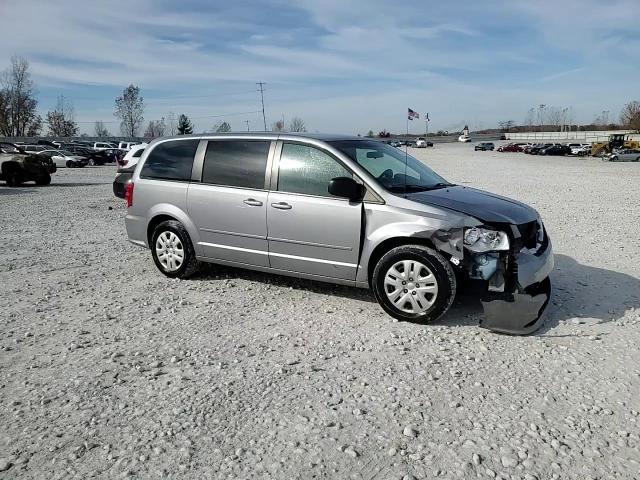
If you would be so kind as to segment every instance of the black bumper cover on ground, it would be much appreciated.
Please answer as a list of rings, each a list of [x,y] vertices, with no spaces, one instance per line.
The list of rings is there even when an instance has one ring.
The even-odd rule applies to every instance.
[[[511,290],[500,293],[488,293],[481,301],[484,311],[484,318],[480,321],[480,326],[498,332],[519,335],[526,335],[534,332],[541,327],[545,320],[544,313],[551,296],[551,284],[549,276],[554,267],[554,258],[551,244],[547,237],[544,249],[537,253],[531,253],[527,251],[520,252],[515,259],[517,263],[517,281],[513,282]]]

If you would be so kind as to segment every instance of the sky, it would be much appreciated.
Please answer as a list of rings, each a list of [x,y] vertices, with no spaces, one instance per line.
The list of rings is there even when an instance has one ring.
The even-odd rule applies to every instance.
[[[0,0],[2,36],[0,43],[0,70],[8,67],[12,54],[27,57],[38,91],[40,113],[54,108],[59,94],[72,103],[82,132],[92,133],[95,120],[102,120],[113,134],[119,133],[119,123],[113,114],[115,98],[131,83],[140,86],[145,104],[145,122],[181,112],[192,118],[197,132],[207,131],[224,119],[236,130],[264,130],[257,82],[265,82],[264,102],[268,129],[279,118],[302,117],[309,131],[353,134],[384,130],[404,132],[408,106],[423,115],[409,126],[414,134],[425,130],[424,113],[429,112],[429,130],[459,130],[467,123],[472,129],[491,128],[504,119],[523,123],[529,108],[542,104],[568,108],[575,122],[591,122],[601,111],[610,111],[609,118],[615,120],[626,101],[640,100],[640,0],[496,0],[492,1],[252,0],[234,2],[211,0],[19,0]]]

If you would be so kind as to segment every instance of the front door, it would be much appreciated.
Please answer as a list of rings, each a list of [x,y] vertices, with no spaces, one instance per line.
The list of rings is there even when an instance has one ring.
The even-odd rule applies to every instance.
[[[336,177],[351,177],[352,173],[330,154],[313,146],[284,141],[277,170],[277,187],[269,193],[267,211],[269,253],[271,266],[278,269],[340,279],[355,280],[359,254],[362,203],[335,197],[328,193],[329,180]]]
[[[189,187],[188,196],[188,210],[199,232],[200,240],[199,245],[206,257],[257,266],[269,266],[267,239],[266,210],[268,193],[265,187],[265,177],[271,143],[267,140],[222,139],[209,141],[204,158],[201,183],[192,182]]]

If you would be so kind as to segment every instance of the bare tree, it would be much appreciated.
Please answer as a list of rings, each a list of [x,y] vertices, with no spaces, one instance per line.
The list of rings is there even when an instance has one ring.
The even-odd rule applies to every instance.
[[[74,111],[72,103],[65,99],[64,95],[60,95],[57,100],[57,104],[55,109],[47,113],[48,135],[54,137],[71,137],[77,135],[79,130],[78,126],[74,119]]]
[[[280,132],[284,131],[285,126],[283,120],[278,120],[272,124],[272,131],[276,132]]]
[[[555,126],[560,126],[562,122],[563,113],[561,108],[553,106],[547,107],[547,120],[548,124]]]
[[[546,119],[545,115],[545,111],[546,105],[544,104],[540,104],[538,108],[538,125],[539,125],[541,129],[544,124]]]
[[[0,95],[0,134],[7,136],[18,136],[33,135],[39,133],[42,125],[42,119],[37,113],[37,102],[35,98],[36,90],[29,71],[29,64],[25,57],[12,56],[11,65],[2,75],[0,79],[1,86]]]
[[[126,136],[131,137],[135,137],[143,123],[144,117],[144,106],[143,99],[140,94],[140,88],[132,84],[123,90],[122,96],[116,98],[114,115],[121,119],[121,133]]]
[[[103,138],[111,136],[110,132],[109,132],[104,123],[104,122],[100,121],[96,121],[94,127],[95,136],[99,138]]]
[[[306,132],[306,127],[304,121],[299,117],[294,117],[291,121],[289,127],[289,131],[292,132]]]
[[[524,124],[528,127],[528,131],[532,131],[535,120],[535,108],[533,107],[529,109],[525,118]]]
[[[640,101],[631,101],[624,106],[620,115],[620,121],[622,125],[628,128],[633,130],[640,131]]]
[[[213,130],[217,133],[226,133],[231,131],[231,127],[229,123],[225,121],[221,121],[223,122],[214,125]]]
[[[159,120],[151,120],[148,125],[144,135],[145,137],[152,138],[160,137],[164,135],[166,131],[166,125],[164,117]]]
[[[169,112],[167,119],[168,134],[172,136],[177,135],[178,132],[177,127],[177,122],[176,117],[174,112]]]
[[[498,122],[498,125],[501,130],[506,133],[506,132],[510,132],[510,131],[515,125],[515,121],[511,120],[507,120],[509,121],[502,121]]]

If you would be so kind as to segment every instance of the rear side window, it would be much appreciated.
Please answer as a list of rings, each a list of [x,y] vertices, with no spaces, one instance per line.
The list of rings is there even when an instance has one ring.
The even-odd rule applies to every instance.
[[[206,152],[203,167],[202,182],[212,184],[227,186],[258,189],[264,189],[266,167],[270,145],[270,141],[263,141],[227,140],[225,141],[209,141]]]
[[[184,181],[189,181],[191,177],[191,172],[195,154],[199,140],[185,140],[169,141],[161,143],[154,148],[148,156],[141,170],[140,177],[145,178]]]
[[[284,143],[279,165],[278,182],[278,191],[332,197],[328,192],[328,186],[331,179],[338,177],[352,177],[351,173],[342,166],[338,161],[328,154],[314,147],[304,145]]]

